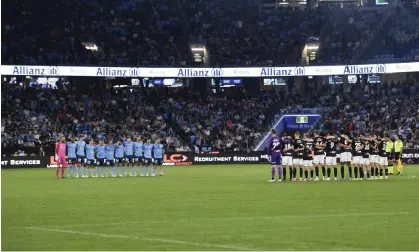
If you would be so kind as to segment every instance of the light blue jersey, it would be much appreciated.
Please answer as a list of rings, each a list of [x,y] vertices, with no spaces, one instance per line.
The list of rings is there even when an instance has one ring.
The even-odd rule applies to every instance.
[[[85,149],[86,147],[86,158],[89,160],[94,160],[95,158],[95,146],[90,144],[86,144]]]
[[[142,157],[143,155],[143,142],[135,142],[134,145],[134,149],[135,153],[134,153],[136,157]]]
[[[143,146],[144,153],[144,157],[148,159],[151,159],[152,157],[153,146],[155,145],[146,143]]]
[[[95,150],[96,152],[96,157],[99,159],[105,159],[105,155],[106,157],[105,152],[106,154],[105,149],[105,145],[97,145]]]
[[[86,146],[86,145],[85,141],[81,140],[80,140],[76,142],[77,146],[77,153],[76,151],[77,156],[81,156],[82,157],[86,156],[85,150]]]
[[[134,147],[134,143],[131,141],[125,141],[124,143],[125,151],[125,155],[128,156],[132,156],[134,151],[133,152]]]
[[[125,150],[124,149],[124,145],[122,144],[118,145],[115,145],[115,157],[118,159],[124,158],[124,154]]]
[[[153,152],[154,158],[158,158],[159,159],[163,158],[163,145],[161,144],[154,144],[153,148]]]
[[[67,154],[68,158],[73,159],[77,158],[76,157],[76,151],[77,143],[73,142],[68,142],[67,145]]]
[[[113,145],[108,144],[108,146],[107,144],[105,148],[106,154],[106,160],[114,160],[115,156],[115,145],[111,144]]]

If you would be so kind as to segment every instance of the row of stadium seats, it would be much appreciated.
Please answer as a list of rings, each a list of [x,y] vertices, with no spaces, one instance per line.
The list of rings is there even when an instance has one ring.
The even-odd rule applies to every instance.
[[[419,8],[414,8],[409,12],[404,12],[400,10],[392,15],[388,20],[382,32],[384,36],[381,36],[379,41],[377,41],[376,48],[377,53],[369,58],[367,62],[370,63],[396,62],[413,61],[417,61],[419,58],[419,26],[417,25],[419,22]]]
[[[28,0],[7,2],[3,8],[4,25],[2,40],[3,63],[18,64],[75,65],[73,64],[92,65],[149,65],[160,66],[186,64],[189,54],[187,40],[183,40],[183,28],[175,7],[171,5],[172,1],[161,2],[145,0],[113,1],[98,1],[94,0],[80,1],[71,0],[67,1],[56,1],[48,0],[38,3]],[[100,47],[100,51],[88,51],[82,46],[81,42],[93,42]]]
[[[370,44],[385,22],[389,15],[387,10],[375,10],[355,8],[347,8],[341,9],[339,8],[330,10],[330,17],[329,24],[323,35],[322,41],[323,43],[321,60],[324,62],[338,64],[347,63],[353,63],[351,60],[356,56],[364,51]]]
[[[107,0],[61,1],[45,0],[41,4],[29,0],[9,1],[3,7],[4,24],[2,44],[3,64],[86,65],[119,65],[170,66],[195,65],[189,43],[203,43],[210,53],[210,64],[219,66],[300,64],[302,48],[309,37],[319,37],[321,42],[319,60],[323,63],[346,63],[359,56],[370,46],[377,34],[385,32],[388,36],[383,39],[388,49],[384,56],[370,57],[372,62],[408,60],[417,55],[418,29],[416,12],[411,13],[409,18],[400,18],[396,14],[387,22],[390,12],[386,8],[379,10],[364,8],[342,8],[320,7],[314,10],[305,10],[297,8],[281,8],[259,11],[260,6],[251,1],[238,0],[232,1],[222,0],[200,1],[184,0],[168,1],[132,0],[120,2]],[[86,50],[82,42],[91,42],[98,45],[99,50]],[[386,30],[382,26],[387,23]]]

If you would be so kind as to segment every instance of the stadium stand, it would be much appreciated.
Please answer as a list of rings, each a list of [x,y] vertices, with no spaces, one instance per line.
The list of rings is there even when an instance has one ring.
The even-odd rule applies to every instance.
[[[372,57],[369,62],[374,63],[414,60],[419,56],[419,20],[418,9],[391,11],[355,7],[349,8],[322,7],[314,10],[295,8],[276,8],[260,11],[253,1],[201,0],[166,1],[130,0],[122,3],[114,1],[58,1],[46,0],[41,4],[28,0],[5,2],[3,8],[2,64],[148,66],[182,66],[195,64],[190,48],[191,41],[204,44],[210,51],[210,66],[265,66],[301,63],[301,51],[309,37],[319,37],[321,41],[319,63],[349,63],[361,57]],[[84,134],[99,139],[137,132],[167,138],[169,150],[188,151],[208,146],[215,150],[248,150],[260,140],[261,136],[277,117],[279,109],[295,113],[321,111],[325,119],[318,127],[327,130],[397,130],[414,144],[418,141],[418,118],[414,109],[418,107],[418,82],[386,83],[379,85],[352,86],[352,91],[326,84],[321,90],[307,90],[303,93],[295,90],[267,91],[250,95],[239,90],[231,90],[220,95],[199,93],[182,87],[161,98],[157,91],[103,89],[99,92],[91,85],[82,90],[69,86],[60,86],[56,89],[41,89],[16,86],[2,89],[2,146],[15,152],[20,147],[41,146],[54,141],[62,135],[69,137]],[[86,50],[85,43],[98,44],[98,50]],[[386,50],[379,54],[380,46],[376,46],[377,40]],[[389,103],[388,97],[395,97]]]
[[[380,29],[389,17],[388,10],[375,10],[359,8],[331,8],[329,11],[329,21],[322,30],[322,55],[319,59],[324,63],[339,64],[345,64],[354,63],[358,56],[368,48]]]
[[[250,5],[245,1],[226,1],[222,0],[212,1],[194,1],[184,0],[185,8],[190,20],[194,36],[202,42],[204,41],[210,52],[212,65],[221,66],[254,65],[270,65],[293,64],[300,62],[302,48],[310,36],[318,36],[322,26],[326,21],[326,13],[322,9],[312,10],[303,10],[296,8],[282,8],[274,9],[266,13],[255,11],[260,7]]]
[[[413,61],[418,60],[419,50],[418,43],[419,45],[419,30],[418,26],[419,18],[419,8],[413,8],[408,11],[401,9],[391,15],[391,16],[386,22],[380,34],[374,42],[370,52],[364,56],[368,63],[376,63],[399,62]]]
[[[5,3],[3,14],[4,24],[2,46],[3,64],[23,64],[70,65],[78,64],[85,65],[144,65],[165,66],[186,64],[190,55],[187,41],[183,35],[182,25],[175,6],[170,5],[173,1],[159,2],[161,1],[132,0],[123,2],[90,0],[86,1],[45,1],[41,4],[28,0],[22,1],[12,1]],[[100,47],[100,51],[89,51],[81,44],[85,42],[95,43]],[[44,15],[47,10],[50,15]],[[70,7],[73,11],[69,12]]]

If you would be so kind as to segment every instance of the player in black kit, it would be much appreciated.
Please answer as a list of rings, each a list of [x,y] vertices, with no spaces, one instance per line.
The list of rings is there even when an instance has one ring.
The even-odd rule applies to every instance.
[[[357,133],[354,133],[354,137],[352,143],[353,160],[354,166],[354,179],[357,180],[358,180],[358,171],[359,171],[361,175],[362,171],[362,162],[363,148],[363,144],[361,138],[359,138]]]
[[[292,170],[293,166],[293,161],[294,149],[292,137],[284,135],[283,137],[284,149],[282,157],[283,175],[283,180],[286,181],[287,168],[289,168],[289,175],[291,181],[293,172]]]
[[[316,130],[315,134],[314,143],[314,156],[313,163],[315,167],[315,172],[316,178],[315,176],[315,181],[319,181],[319,164],[320,166],[321,164],[324,180],[326,175],[325,168],[325,158],[324,153],[325,155],[324,149],[326,146],[326,140],[322,131],[320,134]]]
[[[340,152],[340,157],[341,171],[342,179],[344,179],[344,165],[347,164],[349,175],[350,179],[352,179],[352,163],[351,165],[352,160],[351,145],[352,141],[346,134],[342,134],[340,137],[340,142],[339,142],[341,153]]]
[[[370,162],[371,178],[374,179],[378,179],[379,165],[379,155],[380,153],[377,139],[377,135],[374,135],[370,140],[370,147],[371,151],[370,156]]]
[[[306,133],[305,132],[303,141],[305,146],[304,153],[303,161],[304,171],[304,181],[307,181],[309,178],[309,172],[310,174],[310,181],[312,181],[313,180],[314,172],[312,169],[313,163],[313,156],[312,156],[314,141],[309,135],[310,134]]]
[[[335,178],[333,179],[337,180],[337,156],[336,158],[337,150],[338,140],[333,134],[329,132],[327,137],[326,138],[326,149],[325,147],[326,155],[326,156],[327,178],[324,180],[330,180],[331,170],[332,166],[334,168]]]
[[[363,141],[363,162],[362,160],[363,168],[363,172],[360,176],[362,180],[365,176],[365,174],[367,175],[367,179],[370,179],[370,159],[369,161],[371,149],[370,147],[370,143],[369,139],[364,136],[361,136],[361,140]]]
[[[300,138],[300,134],[297,130],[297,132],[295,132],[295,137],[293,141],[294,150],[293,165],[293,172],[292,181],[296,181],[297,169],[298,167],[300,170],[300,176],[299,180],[302,181],[303,174],[303,170],[302,165],[303,165],[304,147],[304,143]]]

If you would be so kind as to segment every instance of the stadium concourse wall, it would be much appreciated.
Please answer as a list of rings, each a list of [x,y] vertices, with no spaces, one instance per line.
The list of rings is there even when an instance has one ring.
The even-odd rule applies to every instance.
[[[189,153],[169,153],[165,155],[163,165],[168,166],[178,166],[207,164],[267,164],[269,157],[266,152],[257,151],[252,152],[213,152],[197,154]],[[44,156],[11,156],[7,157],[2,157],[1,162],[1,169],[18,168],[54,168],[57,166],[54,160],[54,157]],[[419,164],[419,149],[405,149],[402,156],[403,163]]]

